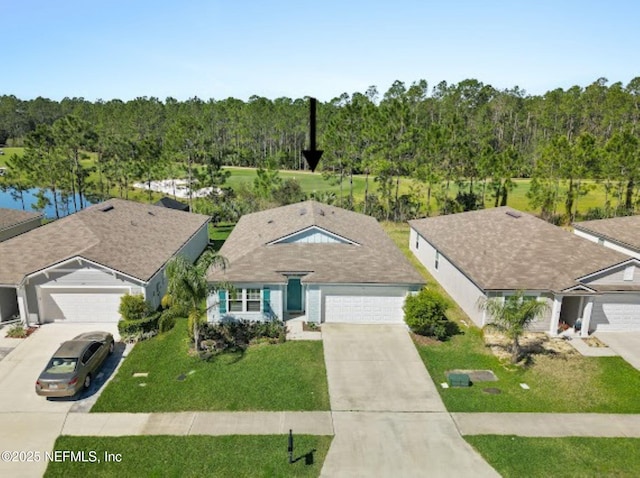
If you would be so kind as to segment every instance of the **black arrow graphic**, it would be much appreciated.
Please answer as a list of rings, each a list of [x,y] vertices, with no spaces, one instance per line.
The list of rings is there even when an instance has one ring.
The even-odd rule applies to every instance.
[[[303,154],[312,172],[314,172],[324,151],[316,149],[316,98],[310,98],[310,150],[303,150]]]

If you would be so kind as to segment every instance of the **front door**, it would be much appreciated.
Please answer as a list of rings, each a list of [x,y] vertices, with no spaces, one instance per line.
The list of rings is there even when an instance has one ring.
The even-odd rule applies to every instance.
[[[300,278],[289,278],[287,286],[287,311],[302,311],[302,287]]]

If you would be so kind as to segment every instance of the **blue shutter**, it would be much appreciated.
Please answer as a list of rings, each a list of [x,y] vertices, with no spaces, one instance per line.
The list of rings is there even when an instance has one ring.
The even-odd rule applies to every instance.
[[[220,290],[218,291],[219,301],[219,311],[221,315],[225,314],[227,312],[227,308],[226,291],[224,290]]]
[[[270,289],[265,287],[262,293],[263,305],[262,309],[264,314],[269,316],[270,317],[272,316],[272,312],[270,302]]]

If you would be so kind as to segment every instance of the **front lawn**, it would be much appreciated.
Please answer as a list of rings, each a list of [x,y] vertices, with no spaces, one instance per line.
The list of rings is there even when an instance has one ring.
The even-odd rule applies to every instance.
[[[463,333],[443,343],[416,344],[419,353],[436,385],[448,410],[452,412],[557,412],[640,413],[640,400],[634,399],[640,386],[640,372],[619,357],[584,357],[578,354],[568,356],[558,355],[535,355],[531,366],[525,368],[502,362],[485,346],[482,331],[474,326],[464,326],[473,323],[452,299],[452,308],[447,311],[448,317],[459,324]],[[445,295],[446,293],[409,250],[409,226],[405,224],[384,223],[385,230],[425,279],[429,287]],[[445,372],[452,369],[493,370],[499,381],[477,383],[469,388],[456,388],[442,389],[439,384],[446,381]],[[501,393],[496,395],[484,392],[484,388],[498,388]],[[520,382],[529,385],[529,390],[521,389]]]
[[[485,435],[463,437],[504,477],[542,477],[601,477],[605,476],[626,477],[636,477],[640,475],[640,438],[608,438],[574,437],[550,438]]]
[[[188,411],[246,411],[255,410],[274,411],[295,410],[302,411],[330,409],[322,341],[292,341],[281,344],[263,344],[249,347],[244,354],[237,353],[221,355],[208,362],[189,355],[186,320],[178,320],[174,329],[167,333],[137,344],[123,363],[118,373],[105,389],[91,412],[165,412]],[[134,377],[133,373],[148,373],[148,377]]]
[[[319,475],[330,444],[332,437],[303,435],[295,436],[294,458],[301,458],[292,464],[288,464],[287,443],[288,437],[284,435],[244,436],[144,436],[110,437],[86,437],[62,436],[57,439],[53,450],[84,451],[86,460],[93,456],[102,461],[83,463],[78,461],[50,462],[44,477],[111,477],[134,476],[190,477],[263,477],[286,476],[314,477]],[[105,461],[105,452],[111,457],[121,457],[121,462]],[[313,451],[313,464],[307,464],[304,455]]]
[[[431,376],[434,380],[447,409],[452,412],[516,412],[599,413],[640,413],[640,403],[637,399],[637,391],[640,387],[640,373],[619,357],[584,357],[578,354],[566,356],[542,355],[533,356],[534,363],[530,367],[515,366],[500,361],[484,344],[481,331],[475,327],[463,328],[463,334],[455,336],[447,342],[416,346]],[[445,372],[454,369],[491,369],[498,378],[498,382],[479,382],[468,388],[456,388],[442,389],[439,384],[446,381]],[[501,394],[485,393],[485,388],[498,388]],[[519,383],[526,383],[531,389],[522,389]]]

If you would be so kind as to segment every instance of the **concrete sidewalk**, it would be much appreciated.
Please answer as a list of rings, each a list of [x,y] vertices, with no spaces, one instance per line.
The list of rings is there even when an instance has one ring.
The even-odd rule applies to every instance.
[[[640,415],[618,414],[583,414],[549,413],[451,413],[460,433],[464,435],[492,434],[501,435],[513,435],[533,437],[555,437],[572,436],[595,437],[627,437],[640,438]]]
[[[291,428],[295,434],[334,435],[331,412],[325,412],[190,412],[168,413],[69,413],[62,428],[61,435],[92,436],[164,435],[258,435],[287,434]]]

